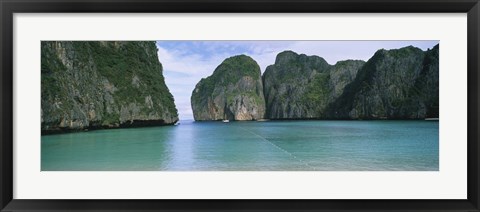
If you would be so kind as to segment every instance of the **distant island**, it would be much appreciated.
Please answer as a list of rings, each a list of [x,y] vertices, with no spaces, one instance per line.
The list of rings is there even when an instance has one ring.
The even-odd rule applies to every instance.
[[[358,60],[350,60],[340,61],[333,65],[328,64],[324,59],[318,56],[309,56],[291,51],[285,51],[278,54],[276,58],[275,64],[268,66],[262,76],[258,64],[249,56],[241,55],[228,58],[217,67],[211,76],[201,80],[196,86],[192,93],[191,101],[194,117],[196,121],[219,120],[232,120],[291,119],[344,119],[348,120],[363,119],[415,119],[438,118],[439,114],[439,44],[426,51],[410,46],[399,49],[388,50],[380,49],[366,62]]]

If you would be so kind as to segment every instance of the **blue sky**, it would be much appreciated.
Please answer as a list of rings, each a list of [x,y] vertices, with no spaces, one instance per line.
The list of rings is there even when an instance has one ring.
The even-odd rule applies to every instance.
[[[193,119],[193,113],[191,109],[190,99],[191,93],[198,81],[202,78],[210,76],[218,65],[225,59],[232,56],[243,54],[250,56],[258,63],[263,74],[266,67],[274,63],[276,55],[281,52],[287,50],[291,50],[300,54],[315,55],[322,57],[332,65],[341,60],[352,59],[368,60],[379,49],[395,49],[411,45],[425,50],[439,43],[438,41],[157,41],[158,55],[159,59],[163,66],[166,83],[175,99],[175,103],[179,112],[180,120],[184,120]]]

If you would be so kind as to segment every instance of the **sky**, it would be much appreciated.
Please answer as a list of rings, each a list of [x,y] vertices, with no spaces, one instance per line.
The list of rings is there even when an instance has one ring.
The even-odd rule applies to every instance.
[[[201,78],[205,78],[211,75],[217,66],[224,60],[229,57],[242,54],[250,56],[259,64],[262,74],[268,65],[274,64],[276,55],[281,52],[287,50],[291,50],[299,54],[316,55],[325,59],[329,64],[333,65],[338,61],[349,59],[357,59],[367,61],[378,49],[396,49],[411,45],[419,48],[425,50],[434,46],[440,42],[437,41],[157,41],[158,55],[159,59],[163,66],[163,72],[167,86],[174,97],[179,114],[180,120],[193,120],[193,113],[191,109],[190,97],[193,90]]]

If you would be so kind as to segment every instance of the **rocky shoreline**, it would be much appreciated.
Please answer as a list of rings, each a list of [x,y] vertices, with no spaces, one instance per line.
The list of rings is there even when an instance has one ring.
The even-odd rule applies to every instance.
[[[62,134],[69,133],[84,132],[97,130],[108,129],[117,129],[134,128],[149,127],[168,126],[172,126],[176,124],[174,123],[165,123],[164,121],[160,120],[135,120],[131,123],[124,123],[120,125],[114,126],[107,126],[103,125],[97,126],[91,126],[84,128],[80,129],[66,128],[68,127],[63,128],[59,128],[46,130],[44,130],[42,128],[41,135],[47,135]]]

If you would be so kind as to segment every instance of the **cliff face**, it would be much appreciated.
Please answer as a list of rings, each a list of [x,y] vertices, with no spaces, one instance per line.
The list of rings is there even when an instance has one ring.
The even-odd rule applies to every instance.
[[[379,50],[375,54],[359,71],[354,81],[345,87],[343,94],[329,106],[328,113],[328,118],[341,119],[376,119],[380,118],[397,119],[422,119],[428,117],[438,117],[439,81],[438,73],[439,71],[439,46],[437,45],[432,49],[425,52],[415,47],[407,47],[395,50]]]
[[[263,78],[267,112],[266,117],[272,119],[294,119],[317,118],[324,118],[327,106],[343,93],[344,87],[355,79],[356,74],[359,69],[366,62],[357,60],[352,60],[340,61],[333,65],[329,65],[323,58],[316,56],[307,56],[303,54],[299,55],[291,51],[286,51],[277,55],[275,64],[267,67],[265,72]]]
[[[157,50],[154,42],[57,42],[43,41],[41,45],[41,119],[42,134],[56,131],[139,126],[172,124],[179,120],[173,97],[165,84],[162,72],[162,66],[158,60]]]
[[[192,94],[191,100],[192,108],[195,120],[199,121],[206,120],[220,120],[224,119],[233,120],[252,120],[263,119],[265,112],[265,101],[263,93],[263,88],[261,78],[261,72],[257,63],[251,58],[244,55],[230,57],[225,60],[217,67],[212,75],[200,81],[196,86]]]

